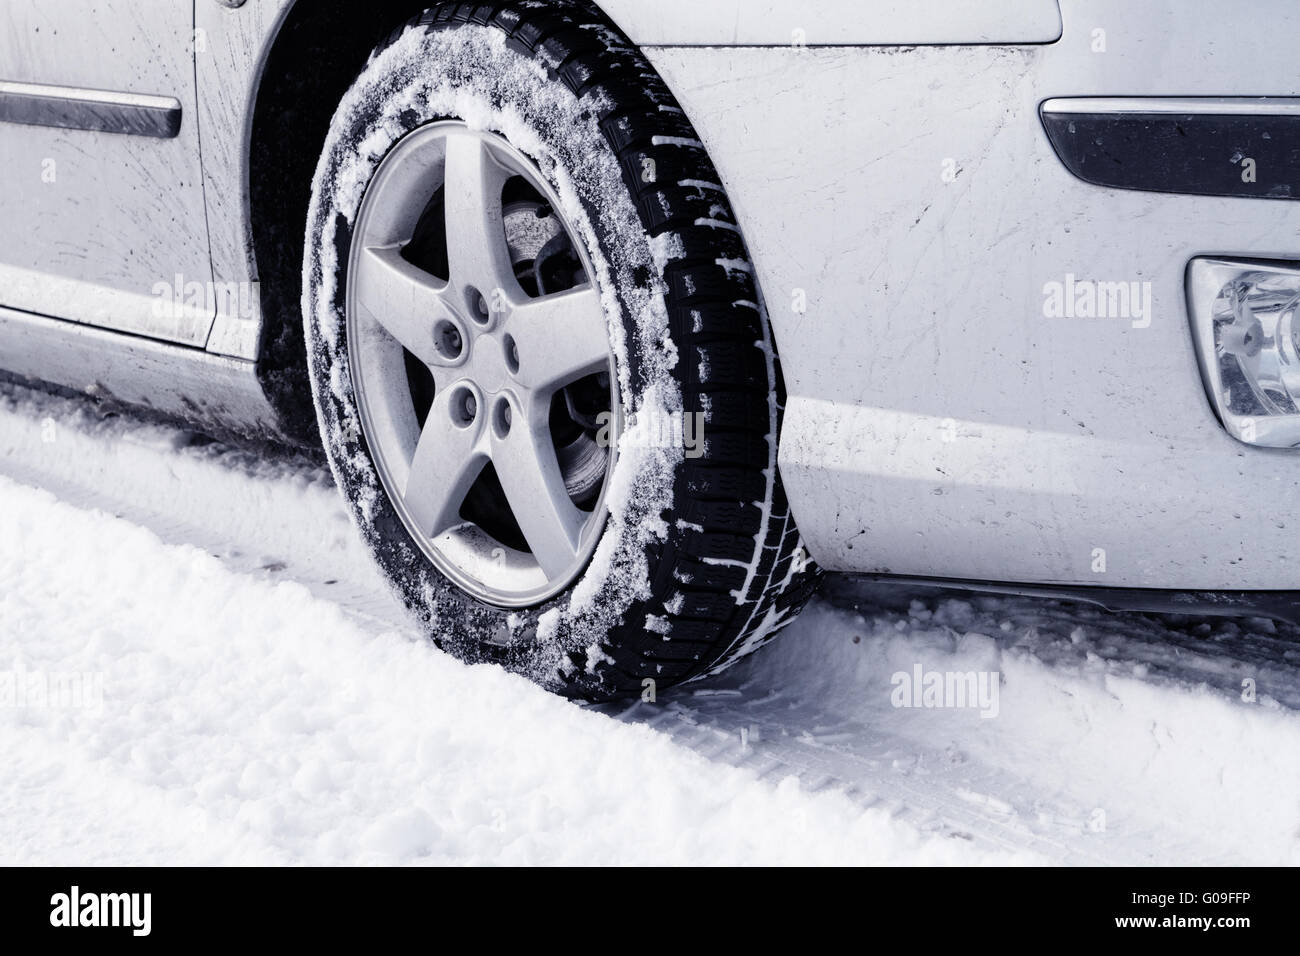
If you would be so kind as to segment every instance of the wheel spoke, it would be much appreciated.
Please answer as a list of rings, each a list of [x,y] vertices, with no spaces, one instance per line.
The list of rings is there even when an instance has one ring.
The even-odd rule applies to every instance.
[[[609,369],[610,347],[604,310],[599,294],[589,285],[527,301],[513,309],[507,323],[507,329],[515,343],[519,365],[516,377],[525,388],[545,392],[552,392],[585,376]]]
[[[486,450],[480,449],[478,440],[482,429],[475,424],[465,429],[454,424],[451,405],[454,390],[444,390],[433,403],[412,459],[403,499],[412,518],[427,535],[435,537],[463,523],[459,513],[469,491],[488,460]]]
[[[448,254],[452,283],[461,287],[472,286],[491,301],[498,289],[509,299],[521,297],[504,232],[503,189],[511,173],[495,160],[481,138],[470,132],[447,137],[445,179],[445,207]]]
[[[354,282],[357,303],[398,342],[427,365],[437,364],[441,361],[435,349],[433,332],[435,321],[450,314],[444,300],[447,284],[405,260],[396,246],[365,248],[359,258]]]
[[[587,517],[570,499],[548,429],[520,420],[505,437],[493,436],[492,459],[512,512],[535,558],[548,578],[560,575],[574,563],[581,547],[581,533]]]

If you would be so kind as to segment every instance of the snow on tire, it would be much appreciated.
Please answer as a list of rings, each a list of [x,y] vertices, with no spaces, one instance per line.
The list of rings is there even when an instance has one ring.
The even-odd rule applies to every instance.
[[[715,673],[764,644],[797,614],[815,587],[817,572],[805,555],[775,467],[782,398],[778,361],[746,249],[718,176],[686,117],[648,62],[605,18],[583,3],[440,4],[401,28],[374,54],[335,114],[313,185],[306,246],[303,307],[314,396],[331,468],[379,565],[440,646],[469,662],[493,661],[560,693],[589,700],[640,695]],[[601,494],[600,529],[585,564],[566,588],[533,606],[499,606],[453,581],[412,527],[381,461],[375,423],[362,412],[349,337],[349,271],[367,194],[387,158],[414,134],[451,121],[527,158],[592,274],[612,353],[611,403],[620,426]],[[458,256],[451,213],[446,213],[446,256]],[[469,402],[467,419],[488,411]],[[451,200],[451,186],[443,184],[443,209]]]

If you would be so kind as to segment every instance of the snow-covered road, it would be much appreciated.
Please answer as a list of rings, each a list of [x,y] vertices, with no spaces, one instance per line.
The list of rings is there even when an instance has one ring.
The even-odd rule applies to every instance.
[[[558,862],[593,863],[879,862],[884,863],[1300,863],[1300,632],[1264,621],[1165,620],[1052,601],[900,592],[838,578],[779,642],[718,680],[617,709],[574,706],[489,667],[466,668],[422,639],[377,579],[325,471],[309,461],[260,458],[168,428],[98,415],[80,404],[7,386],[0,393],[0,822],[0,863]],[[998,674],[993,709],[898,707],[897,674]]]

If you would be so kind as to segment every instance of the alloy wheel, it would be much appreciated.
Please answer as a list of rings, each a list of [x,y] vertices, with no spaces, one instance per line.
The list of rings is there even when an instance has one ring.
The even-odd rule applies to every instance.
[[[605,524],[605,492],[613,466],[619,420],[611,386],[616,378],[604,308],[589,260],[560,211],[560,204],[534,164],[501,136],[473,130],[461,122],[441,122],[419,128],[397,143],[375,173],[358,214],[348,269],[347,328],[349,360],[364,433],[383,485],[410,535],[440,571],[469,595],[496,607],[519,608],[538,605],[569,587],[588,564]]]

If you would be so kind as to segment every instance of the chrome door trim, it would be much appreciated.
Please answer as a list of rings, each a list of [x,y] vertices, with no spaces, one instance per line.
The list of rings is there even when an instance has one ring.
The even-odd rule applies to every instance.
[[[0,121],[25,125],[94,131],[168,139],[176,137],[181,127],[182,105],[178,99],[171,97],[0,80]]]

